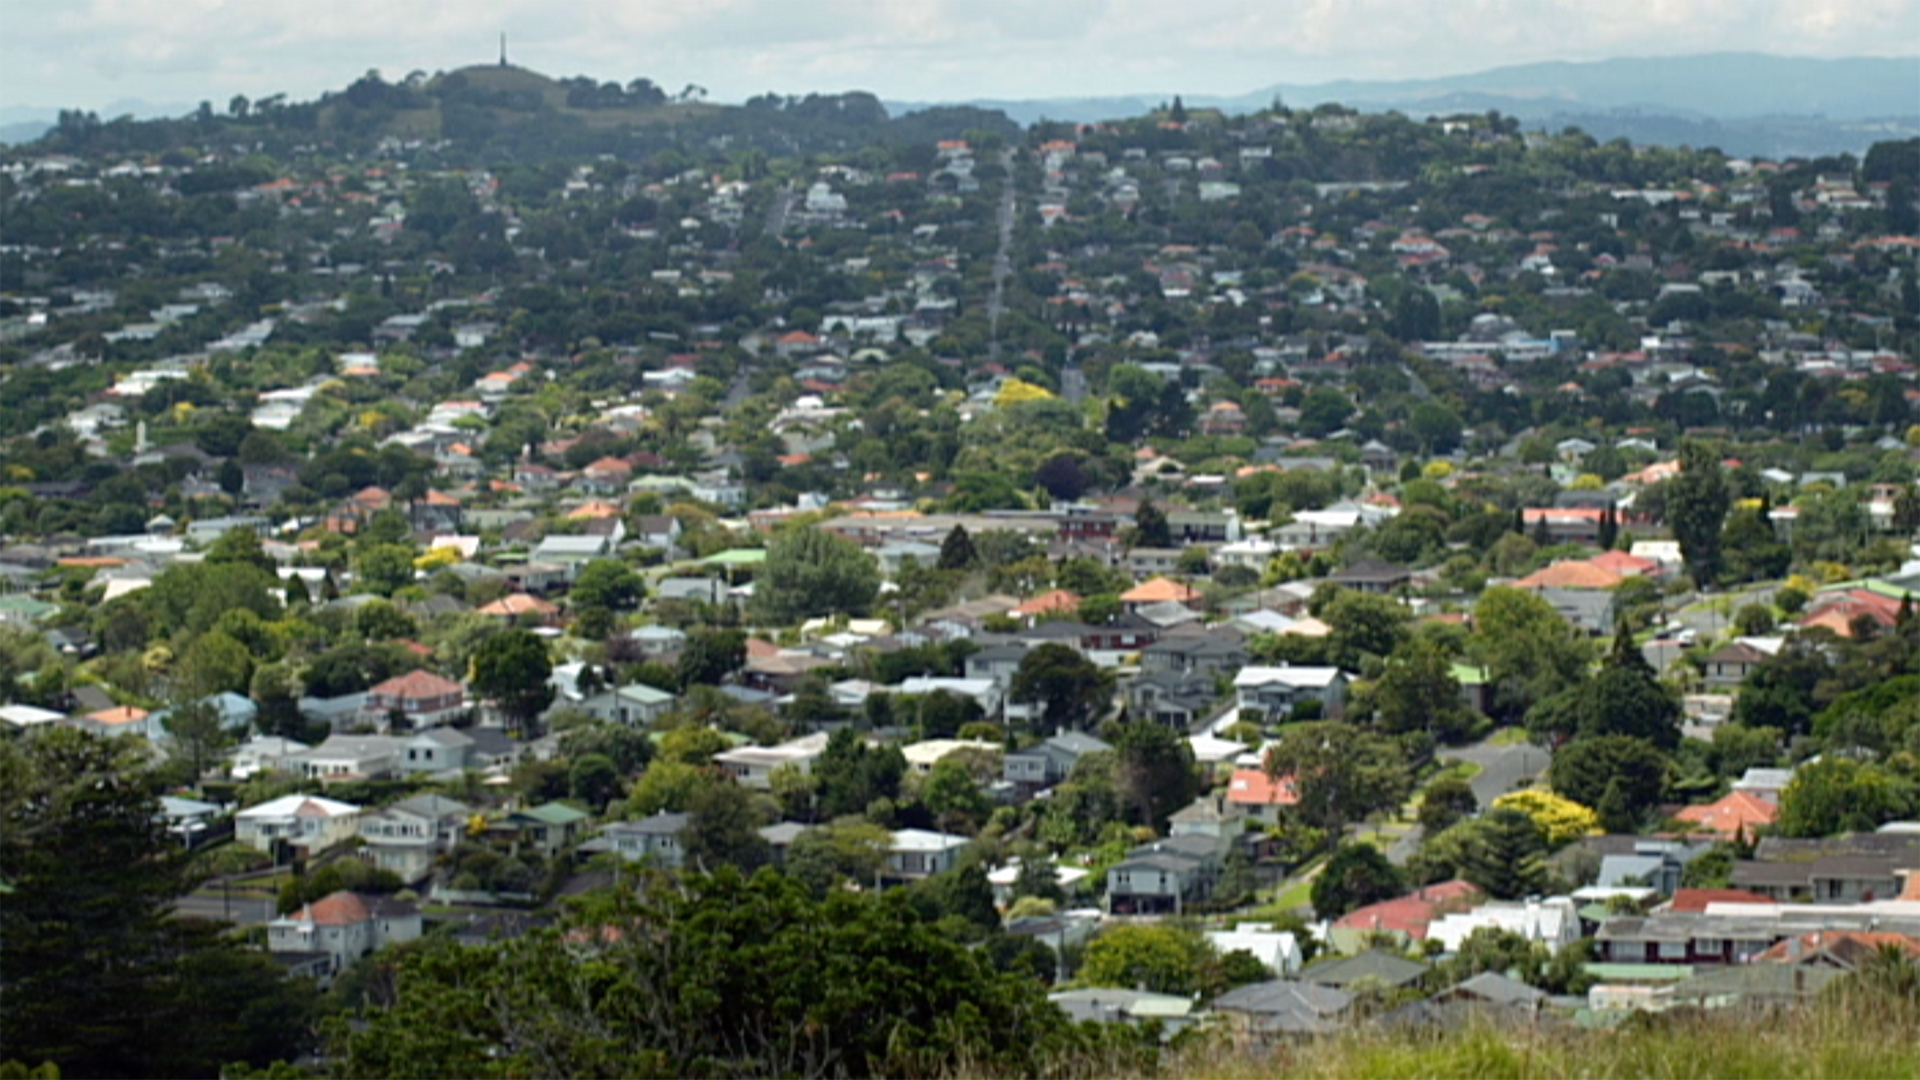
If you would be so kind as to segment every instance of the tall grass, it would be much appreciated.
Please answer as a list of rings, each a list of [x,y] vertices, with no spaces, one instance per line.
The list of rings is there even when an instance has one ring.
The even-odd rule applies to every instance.
[[[1504,1031],[1485,1026],[1443,1035],[1423,1035],[1364,1029],[1317,1041],[1266,1048],[1199,1047],[1162,1062],[1162,1075],[1242,1080],[1284,1077],[1288,1080],[1375,1080],[1462,1077],[1490,1080],[1744,1080],[1844,1078],[1920,1078],[1920,1012],[1872,1007],[1879,1003],[1835,1002],[1814,1008],[1772,1012],[1673,1013],[1635,1018],[1612,1030],[1559,1027]]]

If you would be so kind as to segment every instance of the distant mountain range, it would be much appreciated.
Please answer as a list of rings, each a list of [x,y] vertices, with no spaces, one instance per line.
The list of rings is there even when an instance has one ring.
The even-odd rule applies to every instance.
[[[1745,53],[1723,53],[1677,57],[1527,64],[1440,78],[1382,81],[1340,81],[1311,85],[1279,83],[1238,96],[1185,95],[1184,105],[1240,113],[1268,108],[1276,99],[1295,109],[1335,102],[1368,111],[1398,110],[1414,116],[1497,110],[1538,129],[1578,126],[1603,139],[1622,137],[1644,143],[1710,145],[1738,154],[1812,154],[1862,150],[1876,140],[1920,136],[1920,57],[1813,59]],[[1001,111],[1024,126],[1042,119],[1089,122],[1138,116],[1166,105],[1173,93],[1027,100],[975,99],[959,103]],[[886,102],[890,112],[911,111],[933,103]]]

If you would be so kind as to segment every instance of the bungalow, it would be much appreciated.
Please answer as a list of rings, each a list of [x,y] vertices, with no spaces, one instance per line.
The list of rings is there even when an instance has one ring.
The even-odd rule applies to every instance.
[[[673,707],[677,699],[673,694],[643,683],[634,683],[623,687],[611,688],[585,698],[570,707],[606,722],[637,726],[650,725]]]
[[[894,879],[915,880],[952,869],[956,864],[959,853],[972,841],[963,836],[910,828],[896,831],[892,834],[886,858],[887,876]]]
[[[284,842],[309,854],[317,853],[354,835],[361,807],[316,796],[292,794],[242,810],[235,817],[235,841],[263,852],[271,852],[277,842]]]
[[[591,534],[579,535],[553,535],[543,538],[529,555],[529,562],[557,565],[565,568],[567,581],[573,581],[588,562],[610,556],[612,543],[610,537]]]
[[[1274,980],[1240,986],[1214,999],[1213,1010],[1225,1020],[1227,1028],[1236,1042],[1242,1045],[1333,1034],[1341,1028],[1354,1000],[1353,995],[1341,989],[1291,980]]]
[[[406,740],[402,737],[374,735],[333,734],[317,746],[284,759],[282,768],[310,779],[327,780],[385,778],[399,773]]]
[[[516,810],[495,818],[488,823],[488,831],[507,838],[515,851],[526,845],[549,860],[577,840],[589,815],[584,811],[560,802],[549,802],[531,808]]]
[[[691,820],[690,814],[660,811],[642,820],[614,822],[605,825],[595,837],[582,844],[579,850],[583,854],[612,853],[629,862],[647,862],[666,869],[677,869],[684,865],[685,851],[681,836]]]
[[[1364,593],[1383,594],[1390,593],[1411,581],[1412,571],[1378,559],[1363,559],[1329,576],[1328,580],[1336,585]]]

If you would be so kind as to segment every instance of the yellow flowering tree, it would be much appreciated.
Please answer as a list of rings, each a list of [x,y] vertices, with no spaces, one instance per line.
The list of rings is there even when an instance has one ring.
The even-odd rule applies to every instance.
[[[996,407],[1003,408],[1017,404],[1051,399],[1055,396],[1043,387],[1018,378],[1010,378],[1005,381],[997,392],[994,399]]]
[[[1542,832],[1550,847],[1558,847],[1585,836],[1601,833],[1596,814],[1592,809],[1542,788],[1528,788],[1501,795],[1494,800],[1493,806],[1516,809],[1527,815]]]

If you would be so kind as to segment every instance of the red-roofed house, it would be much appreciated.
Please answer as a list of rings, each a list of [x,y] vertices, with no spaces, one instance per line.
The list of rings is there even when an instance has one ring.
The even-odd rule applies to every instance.
[[[1159,576],[1121,594],[1119,598],[1125,611],[1130,613],[1148,605],[1170,601],[1186,604],[1195,601],[1200,595],[1197,590],[1185,584]]]
[[[1544,589],[1548,588],[1598,590],[1611,589],[1623,580],[1619,574],[1584,560],[1558,562],[1519,579],[1513,586],[1523,589]]]
[[[355,961],[387,945],[419,940],[423,930],[421,914],[411,903],[383,896],[365,895],[343,890],[308,904],[293,913],[275,919],[268,924],[268,951],[278,954],[310,954],[316,962],[309,971],[325,981]]]
[[[417,670],[387,680],[369,689],[362,712],[382,720],[398,710],[415,727],[428,727],[450,722],[463,714],[469,708],[464,684],[422,670]]]
[[[1742,835],[1751,838],[1758,827],[1774,824],[1778,815],[1778,807],[1772,803],[1746,792],[1735,791],[1712,803],[1686,807],[1674,816],[1677,820],[1696,825],[1723,838],[1729,839]]]
[[[1746,890],[1729,888],[1711,889],[1682,888],[1676,891],[1671,900],[1663,907],[1667,912],[1704,913],[1710,904],[1773,904],[1778,902],[1767,896]]]
[[[1430,923],[1451,911],[1465,910],[1480,894],[1480,889],[1467,882],[1457,879],[1423,887],[1404,896],[1355,909],[1336,921],[1332,926],[1337,947],[1343,931],[1356,936],[1384,933],[1398,935],[1411,940],[1425,940]]]
[[[1891,946],[1904,952],[1909,958],[1920,959],[1920,941],[1910,935],[1889,931],[1821,930],[1796,935],[1779,942],[1753,958],[1753,962],[1764,962],[1819,965],[1851,971],[1884,947]]]
[[[1626,552],[1615,550],[1611,550],[1586,561],[1590,564],[1608,570],[1624,578],[1648,575],[1656,575],[1660,569],[1660,565],[1657,561],[1632,555]]]
[[[1227,798],[1230,804],[1247,810],[1251,818],[1267,824],[1278,823],[1280,807],[1298,804],[1299,794],[1291,776],[1270,778],[1263,769],[1255,768],[1235,769],[1229,780]]]

